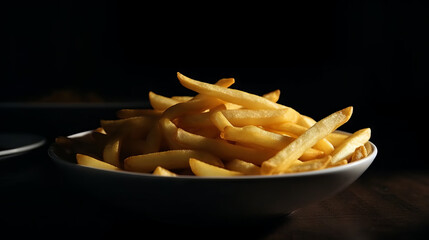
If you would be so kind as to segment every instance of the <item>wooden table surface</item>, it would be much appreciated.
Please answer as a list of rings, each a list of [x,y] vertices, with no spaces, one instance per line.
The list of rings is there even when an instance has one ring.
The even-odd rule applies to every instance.
[[[333,197],[313,205],[304,208],[292,213],[288,220],[268,235],[265,239],[274,239],[284,237],[289,237],[295,239],[316,239],[320,238],[335,239],[414,239],[410,237],[418,236],[424,232],[429,231],[425,228],[429,227],[429,174],[424,172],[397,172],[393,173],[371,172],[365,174],[356,182],[344,191]]]
[[[426,239],[429,232],[429,172],[421,171],[387,172],[369,171],[347,189],[333,197],[295,211],[284,219],[278,222],[260,226],[236,228],[231,227],[214,235],[214,239],[220,239],[229,235],[236,239],[360,239]],[[201,233],[209,230],[202,229]]]
[[[31,236],[80,238],[85,237],[92,239],[130,239],[139,236],[143,239],[150,236],[159,239],[173,238],[200,239],[417,239],[424,233],[429,233],[429,172],[421,170],[385,171],[370,169],[348,188],[333,197],[295,211],[283,219],[254,226],[209,226],[201,227],[153,222],[138,214],[128,213],[77,194],[69,189],[61,180],[46,154],[46,148],[20,157],[14,163],[0,162],[0,189],[1,197],[0,232]],[[42,159],[35,162],[33,158]]]

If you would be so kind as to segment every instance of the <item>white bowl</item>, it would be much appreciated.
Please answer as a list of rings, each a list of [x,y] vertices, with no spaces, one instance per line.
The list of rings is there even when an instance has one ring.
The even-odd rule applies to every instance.
[[[49,155],[62,173],[67,182],[101,200],[105,203],[120,206],[127,210],[142,214],[146,217],[167,222],[194,223],[238,223],[242,224],[259,222],[282,217],[297,209],[327,198],[343,190],[356,180],[370,166],[377,154],[377,147],[371,143],[373,150],[368,157],[345,165],[316,171],[268,176],[210,177],[181,176],[175,177],[166,177],[134,172],[104,170],[81,166],[62,156],[55,145],[51,145],[48,151]],[[69,137],[75,137],[84,135],[90,132],[83,132]]]

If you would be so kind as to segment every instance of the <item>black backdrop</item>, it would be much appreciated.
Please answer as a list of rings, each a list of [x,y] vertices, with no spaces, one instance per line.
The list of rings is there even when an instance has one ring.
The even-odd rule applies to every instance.
[[[146,101],[149,90],[168,96],[191,93],[181,87],[176,79],[177,70],[195,79],[211,82],[223,77],[236,77],[236,88],[260,94],[279,88],[282,92],[281,102],[317,119],[349,105],[355,106],[354,117],[343,129],[351,132],[369,126],[373,131],[372,141],[379,147],[380,153],[374,165],[378,169],[428,167],[426,151],[428,131],[426,104],[428,99],[424,80],[428,79],[427,54],[428,4],[423,1],[348,1],[283,3],[257,2],[244,4],[215,2],[169,3],[110,1],[48,1],[15,1],[2,4],[1,64],[0,69],[1,89],[0,102],[26,102],[51,101],[56,92],[76,94],[79,101],[124,102]]]

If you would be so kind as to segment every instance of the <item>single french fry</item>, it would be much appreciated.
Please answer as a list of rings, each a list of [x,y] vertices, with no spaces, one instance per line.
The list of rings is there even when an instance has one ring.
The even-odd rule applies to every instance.
[[[351,157],[350,163],[351,162],[357,161],[368,156],[368,153],[366,148],[363,144],[362,146],[357,147]]]
[[[189,158],[197,158],[210,164],[215,166],[224,167],[223,162],[217,157],[213,155],[203,151],[189,150],[170,150],[168,151],[158,152],[140,155],[132,156],[129,157],[124,160],[124,169],[126,170],[140,172],[151,172],[155,170],[159,166],[170,170],[175,169],[182,169],[189,168]]]
[[[218,111],[211,114],[210,115],[210,119],[213,125],[214,124],[218,129],[218,130],[222,132],[227,127],[232,127],[232,125],[228,120],[223,114],[221,111]]]
[[[153,108],[154,109],[158,111],[164,111],[170,107],[175,105],[176,104],[180,103],[180,102],[171,98],[166,97],[155,93],[151,91],[149,93],[149,99],[150,103]]]
[[[218,98],[227,102],[233,103],[247,108],[254,109],[281,109],[287,107],[273,102],[263,97],[242,91],[234,89],[227,88],[203,82],[198,81],[185,76],[178,72],[177,76],[181,84],[185,87],[198,93]]]
[[[154,170],[153,175],[164,176],[175,177],[178,175],[160,166],[159,166]]]
[[[234,171],[229,170],[212,165],[209,164],[194,158],[190,158],[189,160],[189,164],[193,173],[197,176],[206,177],[225,177],[238,176],[243,175],[242,173]]]
[[[314,146],[317,142],[342,125],[349,120],[352,114],[353,109],[352,107],[348,107],[332,114],[326,117],[318,122],[301,135],[290,144],[283,149],[279,151],[276,155],[264,162],[263,162],[261,170],[262,174],[279,174],[285,172],[295,160],[299,158],[305,151],[305,150]]]
[[[119,168],[113,165],[106,162],[102,161],[90,156],[78,153],[77,155],[76,153],[76,160],[79,165],[96,168],[100,169],[115,170],[120,170]]]
[[[332,152],[332,163],[334,164],[339,161],[345,159],[347,159],[352,155],[356,148],[364,144],[369,141],[371,134],[371,130],[370,128],[366,128],[355,132],[348,138],[339,146]]]
[[[268,151],[259,151],[259,150],[241,146],[232,144],[226,141],[220,139],[216,139],[208,138],[194,134],[188,132],[184,130],[179,128],[177,131],[176,139],[179,144],[186,148],[199,150],[206,151],[220,157],[221,159],[229,161],[235,159],[239,159],[253,163],[259,165],[264,161],[271,157],[275,153]]]
[[[284,122],[296,122],[299,117],[300,117],[298,113],[294,110],[290,108],[283,109],[279,109],[275,110],[271,109],[247,109],[225,110],[222,111],[223,115],[227,118],[232,125],[240,127],[248,125],[265,126],[276,124],[280,124]]]
[[[279,100],[280,96],[280,90],[278,89],[276,90],[275,90],[271,92],[264,94],[263,97],[273,102],[277,102]]]
[[[260,175],[260,167],[252,163],[247,162],[242,160],[236,159],[230,161],[225,164],[225,168],[229,170],[239,172],[245,175]]]

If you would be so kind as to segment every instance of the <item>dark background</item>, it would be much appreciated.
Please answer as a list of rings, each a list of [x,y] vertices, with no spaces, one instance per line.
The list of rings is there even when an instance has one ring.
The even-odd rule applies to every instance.
[[[379,155],[373,165],[374,169],[420,169],[429,167],[426,151],[428,131],[426,107],[428,100],[425,82],[429,77],[427,63],[428,43],[427,32],[429,20],[428,4],[423,1],[354,1],[350,0],[289,3],[256,2],[243,4],[218,2],[166,3],[111,1],[55,1],[51,2],[29,1],[11,1],[2,4],[0,73],[2,113],[0,130],[30,130],[47,135],[49,142],[57,135],[64,135],[94,127],[94,119],[112,116],[114,111],[109,108],[111,115],[90,110],[72,122],[64,120],[71,114],[79,114],[76,109],[68,108],[31,109],[31,117],[24,113],[25,108],[11,109],[6,103],[63,102],[93,102],[110,103],[115,102],[144,104],[149,90],[166,96],[192,94],[178,84],[176,77],[177,70],[195,79],[211,82],[223,77],[236,77],[235,88],[261,94],[277,89],[282,91],[280,102],[318,120],[335,111],[350,105],[355,106],[352,120],[341,129],[352,132],[365,127],[372,127],[372,141],[379,147]]]

